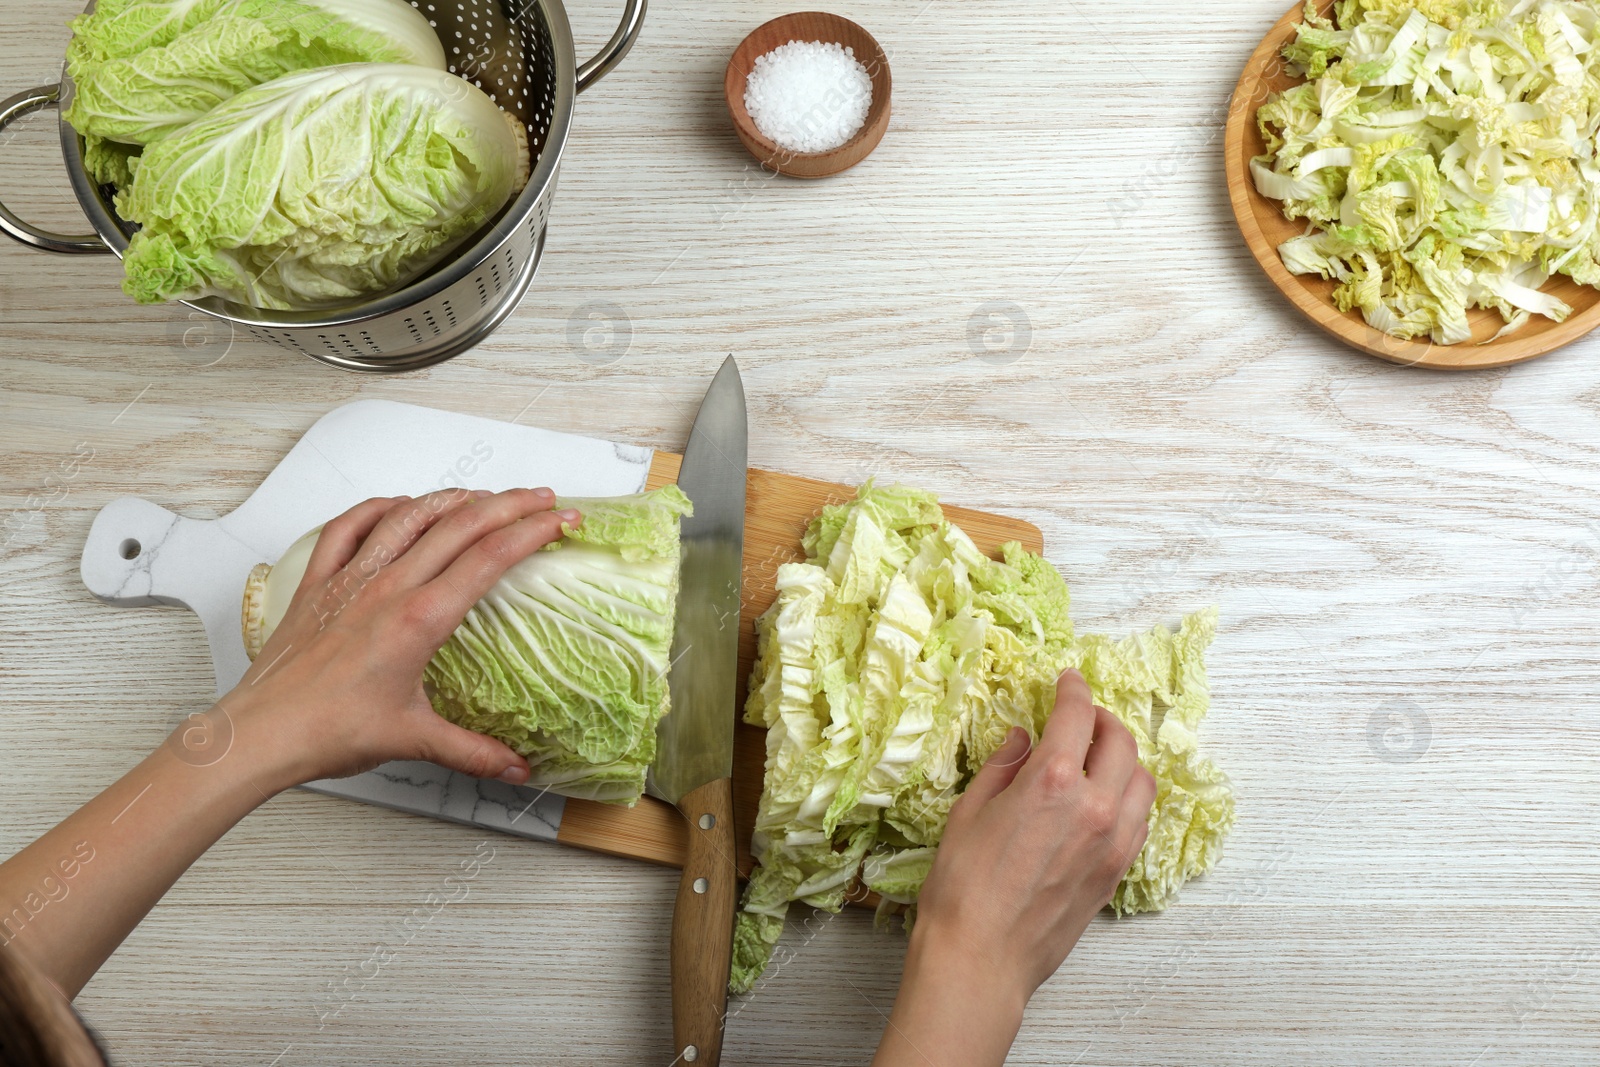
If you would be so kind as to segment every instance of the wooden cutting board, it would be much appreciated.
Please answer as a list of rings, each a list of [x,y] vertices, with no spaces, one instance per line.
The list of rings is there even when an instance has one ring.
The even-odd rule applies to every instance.
[[[755,621],[776,599],[775,574],[781,564],[805,559],[800,539],[821,507],[853,498],[853,487],[751,468],[748,480],[739,661],[741,714],[746,686],[756,655]],[[687,824],[671,806],[648,796],[632,809],[573,799],[567,800],[557,835],[559,842],[595,851],[681,867],[687,844]],[[738,863],[741,875],[748,875],[752,865],[749,844],[761,790],[765,758],[765,730],[739,722],[735,740],[733,782]],[[1022,520],[945,505],[945,517],[965,531],[981,549],[992,554],[1005,542],[1017,541],[1033,552],[1043,552],[1043,536],[1036,526]],[[657,452],[653,458],[646,486],[656,488],[675,482],[682,456]]]

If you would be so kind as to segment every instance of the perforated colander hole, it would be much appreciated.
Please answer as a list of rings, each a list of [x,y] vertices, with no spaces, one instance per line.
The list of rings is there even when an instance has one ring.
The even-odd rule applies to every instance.
[[[309,355],[297,336],[290,332],[281,330],[278,342],[280,346],[289,347],[302,354]]]

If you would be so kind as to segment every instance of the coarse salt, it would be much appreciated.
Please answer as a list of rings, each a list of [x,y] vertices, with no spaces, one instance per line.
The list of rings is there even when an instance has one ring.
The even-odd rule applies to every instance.
[[[744,101],[747,110],[760,132],[786,151],[807,153],[828,151],[847,143],[863,126],[872,102],[873,84],[866,67],[856,59],[852,48],[818,41],[791,41],[757,58],[748,78]]]

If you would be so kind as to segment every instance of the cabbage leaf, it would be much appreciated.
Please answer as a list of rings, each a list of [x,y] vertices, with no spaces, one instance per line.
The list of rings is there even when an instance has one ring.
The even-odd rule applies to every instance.
[[[67,67],[76,88],[64,117],[86,140],[86,166],[97,181],[126,186],[139,148],[185,127],[240,91],[296,71],[355,62],[411,63],[444,71],[447,58],[428,21],[403,0],[229,0],[219,5],[102,3],[96,10],[73,21],[75,36]]]
[[[328,306],[402,285],[438,261],[498,212],[526,172],[527,148],[521,129],[473,85],[447,72],[414,65],[363,63],[296,72],[240,92],[198,120],[146,147],[131,182],[115,199],[121,216],[142,225],[125,254],[125,291],[143,303],[216,296],[256,307],[281,310]]]

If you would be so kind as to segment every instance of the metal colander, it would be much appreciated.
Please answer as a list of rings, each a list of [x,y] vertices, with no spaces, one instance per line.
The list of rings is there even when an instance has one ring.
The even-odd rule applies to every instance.
[[[404,287],[343,308],[310,312],[270,312],[215,298],[186,301],[187,306],[230,323],[254,337],[337,367],[362,371],[393,372],[419,369],[448,359],[478,344],[511,313],[532,281],[542,253],[547,219],[577,94],[599,80],[625,56],[642,27],[647,0],[626,0],[622,20],[608,44],[592,60],[578,67],[569,23],[561,0],[409,0],[432,24],[448,56],[449,70],[474,83],[527,128],[532,167],[528,184],[495,218],[442,263]],[[31,226],[0,204],[0,230],[33,248],[60,253],[123,253],[137,227],[117,217],[109,188],[96,185],[83,169],[83,140],[67,122],[59,122],[63,156],[74,193],[96,233],[84,236],[59,235]],[[0,104],[0,130],[30,112],[57,104],[65,111],[75,87],[63,67],[60,84],[25,91]]]

